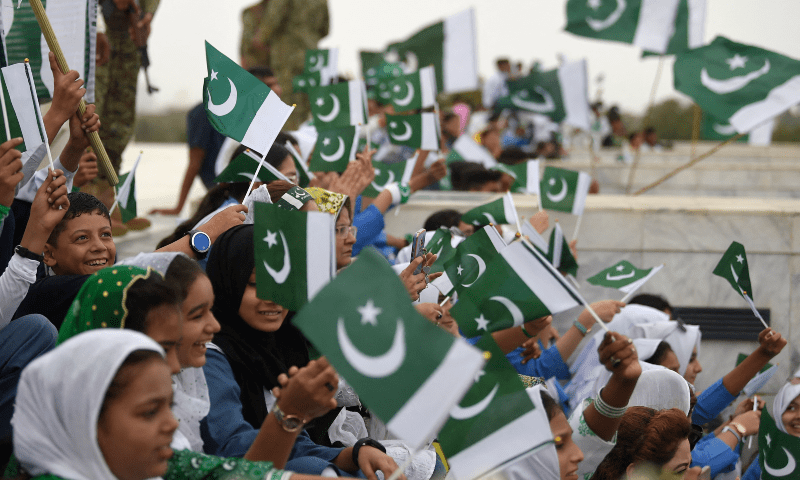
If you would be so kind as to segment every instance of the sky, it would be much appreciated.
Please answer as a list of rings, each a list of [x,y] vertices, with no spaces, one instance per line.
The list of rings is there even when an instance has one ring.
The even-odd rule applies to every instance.
[[[521,62],[526,69],[537,59],[545,69],[556,68],[560,54],[570,60],[587,59],[590,80],[589,95],[593,101],[598,93],[597,76],[603,73],[602,98],[606,105],[618,104],[626,111],[637,114],[643,113],[649,101],[659,63],[658,57],[641,58],[640,50],[630,45],[575,36],[564,31],[566,0],[328,0],[331,22],[330,35],[320,42],[320,48],[339,47],[339,71],[353,77],[360,76],[359,50],[381,50],[389,43],[404,39],[420,29],[445,17],[469,8],[475,8],[479,75],[486,79],[495,72],[494,60],[502,55]],[[151,63],[149,73],[152,84],[160,88],[160,92],[148,97],[143,77],[140,73],[137,110],[141,113],[161,113],[172,109],[185,110],[202,101],[202,79],[207,75],[203,41],[207,40],[226,55],[238,61],[241,35],[241,12],[255,0],[162,0],[153,22],[149,48]],[[800,0],[707,0],[705,40],[709,42],[719,35],[800,59]],[[656,102],[670,98],[689,99],[672,88],[672,57],[665,57],[655,96]]]

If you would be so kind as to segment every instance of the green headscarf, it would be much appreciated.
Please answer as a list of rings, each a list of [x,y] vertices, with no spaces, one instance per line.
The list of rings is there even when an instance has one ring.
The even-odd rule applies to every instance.
[[[60,328],[57,343],[59,344],[72,337],[82,332],[99,328],[124,328],[128,312],[125,304],[128,289],[135,279],[148,278],[152,275],[159,275],[150,268],[146,270],[138,267],[121,265],[104,268],[96,272],[89,277],[80,289],[67,314]]]
[[[329,213],[333,214],[337,219],[343,207],[347,207],[352,221],[353,216],[352,205],[348,196],[343,194],[334,192],[317,187],[310,187],[305,189],[313,198],[320,212]]]

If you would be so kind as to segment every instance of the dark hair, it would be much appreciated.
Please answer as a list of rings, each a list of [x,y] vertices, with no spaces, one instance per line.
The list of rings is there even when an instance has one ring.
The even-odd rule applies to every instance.
[[[289,133],[285,132],[279,132],[274,143],[283,146],[287,141],[294,145],[298,145],[299,143],[295,136]]]
[[[292,188],[297,186],[295,184],[281,180],[270,182],[267,186],[270,196],[271,201],[275,203],[286,193]]]
[[[493,181],[499,181],[502,177],[502,172],[487,169],[481,164],[469,162],[454,162],[450,164],[451,172],[451,177],[452,185],[454,190],[468,191],[478,189],[487,183]]]
[[[205,273],[197,262],[183,255],[178,255],[173,260],[167,269],[164,277],[166,281],[172,284],[179,294],[181,302],[188,296],[188,291],[198,277],[202,275],[205,276]]]
[[[500,156],[498,160],[501,163],[508,165],[514,165],[525,161],[530,158],[530,154],[517,147],[511,147],[502,150]]]
[[[64,216],[54,228],[48,238],[47,243],[55,247],[57,246],[58,237],[65,228],[68,221],[77,217],[85,213],[99,213],[110,220],[110,216],[108,208],[96,197],[90,194],[82,192],[73,192],[68,194],[68,198],[70,205]]]
[[[659,469],[673,458],[681,442],[687,439],[691,431],[691,424],[685,413],[679,409],[659,410],[638,406],[628,408],[622,418],[617,434],[617,443],[596,469],[593,480],[617,480],[624,477],[627,468],[632,462],[647,468],[647,465],[654,466]]]
[[[159,352],[151,350],[146,350],[142,349],[133,351],[123,362],[117,371],[106,392],[101,406],[98,419],[103,416],[109,403],[122,394],[132,379],[131,376],[132,370],[136,367],[156,359],[165,361]]]
[[[428,231],[434,231],[441,227],[449,228],[452,227],[458,227],[462,214],[455,210],[447,209],[435,212],[426,219],[423,226]]]
[[[124,328],[145,333],[148,327],[147,322],[147,316],[153,309],[163,306],[172,306],[179,309],[181,301],[180,293],[173,283],[165,281],[160,275],[152,274],[148,277],[135,279],[129,286],[126,295],[125,304],[128,314],[125,320]]]
[[[273,77],[275,76],[274,72],[270,67],[266,66],[255,66],[248,69],[247,71],[254,76],[260,78]]]
[[[661,363],[664,359],[668,352],[672,352],[673,351],[670,345],[665,341],[661,341],[658,345],[655,351],[652,356],[644,361],[651,364],[657,365],[661,365]]]
[[[506,65],[506,64],[510,65],[510,61],[508,58],[502,57],[504,58],[498,58],[496,62],[497,67],[499,67],[502,65]]]
[[[656,129],[654,127],[650,126],[646,128],[645,127],[644,134],[646,135],[654,133],[656,133]]]
[[[546,412],[548,421],[550,421],[559,413],[563,413],[563,411],[557,402],[544,390],[540,390],[540,395],[543,405],[545,412]]]
[[[648,306],[656,309],[661,311],[665,311],[667,309],[672,310],[673,308],[667,300],[661,296],[653,294],[638,294],[629,300],[628,304],[638,304]]]
[[[447,122],[453,119],[454,118],[458,117],[458,115],[452,112],[445,112],[443,116],[443,123]]]

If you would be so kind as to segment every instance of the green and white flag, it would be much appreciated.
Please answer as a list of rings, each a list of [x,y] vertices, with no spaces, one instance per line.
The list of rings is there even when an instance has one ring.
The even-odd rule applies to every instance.
[[[335,244],[334,233],[335,217],[326,213],[284,209],[274,204],[254,202],[255,214],[254,235],[257,291],[258,299],[271,300],[292,311],[297,311],[316,295],[335,275]]]
[[[482,164],[485,168],[490,168],[496,165],[497,161],[487,149],[478,143],[470,135],[464,134],[457,138],[446,158],[446,162],[449,164],[456,161],[464,161],[478,163]]]
[[[285,146],[291,155],[297,172],[297,185],[303,188],[309,185],[310,181],[313,177],[313,176],[308,169],[302,156],[290,141],[286,141]]]
[[[537,113],[547,116],[553,121],[559,123],[563,122],[567,124],[586,131],[590,130],[590,116],[586,62],[583,60],[565,63],[557,69],[543,72],[536,71],[521,79],[510,83],[508,95],[497,100],[495,109],[501,110],[506,108]]]
[[[523,236],[528,237],[528,239],[534,247],[538,248],[540,252],[546,257],[549,249],[548,241],[543,238],[535,229],[529,221],[524,221],[526,222],[522,222],[522,230],[521,232]]]
[[[510,190],[512,192],[538,195],[540,186],[540,175],[539,177],[540,164],[539,160],[529,160],[513,165],[507,165],[502,163],[498,163],[490,169],[503,172],[515,178]]]
[[[307,93],[321,86],[326,86],[330,84],[330,78],[329,78],[318,71],[312,72],[304,72],[292,78],[293,91],[301,92],[305,92]]]
[[[370,409],[384,422],[391,433],[408,444],[412,450],[419,450],[436,435],[453,409],[472,385],[474,377],[483,366],[484,360],[480,351],[443,331],[422,317],[413,307],[404,286],[384,257],[373,249],[365,249],[359,254],[358,259],[317,294],[315,298],[294,317],[293,323],[330,362]]]
[[[423,113],[416,115],[386,115],[387,128],[386,128],[390,143],[396,145],[406,146],[411,148],[432,151],[439,150],[439,127],[437,118],[435,113]]]
[[[548,166],[544,170],[540,191],[542,208],[571,213],[575,215],[582,215],[591,181],[591,177],[585,173]]]
[[[444,272],[444,263],[448,261],[455,253],[457,246],[464,241],[464,237],[454,234],[449,228],[439,227],[429,238],[428,235],[432,232],[426,232],[426,241],[425,250],[438,256],[431,268],[430,273]],[[446,293],[453,288],[449,286],[447,291],[443,290],[441,286],[436,286],[439,290]]]
[[[708,45],[678,55],[673,68],[675,88],[693,99],[702,109],[717,118],[726,118],[737,133],[748,132],[760,124],[780,114],[800,102],[800,61],[760,48],[734,42],[723,37],[718,37]]]
[[[448,17],[442,21],[424,28],[406,40],[389,45],[384,56],[385,60],[391,63],[400,62],[407,73],[416,71],[422,66],[433,65],[436,72],[436,85],[442,86],[442,92],[449,93],[478,90],[477,57],[474,11],[469,9]]]
[[[726,279],[732,286],[737,293],[752,300],[753,294],[749,276],[749,270],[745,250],[742,244],[734,241],[729,247],[713,271],[713,274]]]
[[[515,242],[501,251],[499,255],[487,263],[485,271],[472,287],[463,291],[459,296],[459,301],[451,308],[451,314],[457,321],[462,332],[468,338],[503,329],[521,325],[526,321],[566,310],[582,304],[580,296],[569,283],[550,263],[542,254],[521,242]]]
[[[779,430],[774,419],[767,409],[762,410],[758,435],[759,465],[761,469],[761,480],[783,480],[795,478],[794,474],[797,470],[797,459],[800,459],[800,438],[794,436]]]
[[[518,219],[516,210],[509,195],[506,195],[493,201],[474,208],[463,214],[461,220],[466,223],[479,227],[485,226],[490,224],[497,225],[501,225],[506,224],[515,225]]]
[[[417,160],[417,154],[414,157],[397,163],[389,164],[374,160],[372,162],[375,173],[375,178],[364,190],[361,195],[368,198],[375,198],[387,187],[393,183],[398,183],[401,185],[408,185]]]
[[[95,91],[95,65],[97,0],[49,0],[43,2],[46,13],[63,52],[67,63],[71,69],[78,71],[87,91],[85,97],[87,103],[93,103]],[[0,22],[5,33],[5,60],[0,66],[22,63],[29,59],[38,98],[43,101],[49,100],[53,96],[54,82],[48,58],[49,49],[28,0],[5,2],[0,15]]]
[[[319,72],[322,78],[329,80],[336,77],[338,73],[338,48],[332,48],[330,49],[307,49],[305,53],[305,72],[310,73]]]
[[[350,81],[317,88],[309,92],[309,97],[314,125],[319,129],[323,129],[362,125],[366,125],[367,115],[366,94],[364,88],[364,83],[360,81]]]
[[[563,273],[571,275],[574,277],[577,276],[578,266],[577,261],[573,255],[559,223],[556,223],[551,233],[546,258],[551,261],[554,268]]]
[[[249,149],[247,149],[235,157],[213,181],[217,183],[228,182],[248,183],[252,181],[258,167],[259,161],[263,163],[258,176],[258,181],[265,183],[271,182],[277,180],[289,181],[286,177],[266,161],[262,161],[261,156]]]
[[[391,102],[396,112],[399,112],[429,108],[435,105],[437,91],[435,73],[433,66],[420,68],[418,72],[398,77],[390,81]]]
[[[747,383],[742,392],[747,397],[751,397],[755,394],[760,392],[773,376],[777,373],[778,365],[768,364]]]
[[[678,54],[704,45],[706,6],[706,0],[680,0],[675,21],[675,28],[666,50],[665,54]],[[646,51],[645,56],[652,53]]]
[[[330,129],[318,130],[318,135],[315,147],[309,162],[309,170],[313,172],[325,172],[329,171],[342,172],[346,169],[350,161],[353,161],[357,152],[359,132],[361,128],[357,125]]]
[[[292,112],[294,108],[283,103],[278,96],[261,81],[206,42],[206,52],[208,76],[204,81],[203,95],[206,112],[209,121],[217,131],[258,152],[268,152],[275,139]]]
[[[123,223],[126,223],[137,216],[136,189],[135,175],[141,157],[141,153],[128,173],[120,175],[118,185],[115,186],[116,192],[116,202],[119,208]]]
[[[679,0],[568,0],[566,8],[567,20],[566,30],[576,35],[598,39],[608,40],[632,44],[645,50],[661,54],[666,53],[669,42],[674,33]]]
[[[450,466],[449,474],[456,480],[467,480],[480,477],[492,469],[531,450],[537,446],[552,439],[546,414],[543,408],[537,408],[520,380],[519,376],[490,335],[484,335],[475,346],[483,351],[488,360],[464,398],[450,413],[450,418],[437,437]]]
[[[13,138],[23,137],[23,143],[15,148],[22,152],[35,149],[47,141],[46,132],[33,81],[33,74],[28,63],[19,63],[1,68],[2,87],[9,122],[10,138],[2,138],[1,143]],[[0,135],[5,136],[5,122],[0,114]]]
[[[445,295],[452,295],[453,291],[460,292],[471,287],[483,274],[486,270],[487,262],[494,258],[507,245],[495,228],[491,226],[487,226],[478,230],[455,248],[452,255],[442,263],[444,274],[431,283]]]
[[[702,124],[702,138],[706,140],[725,141],[737,134],[736,130],[728,121],[728,119],[717,119],[710,114],[704,112]],[[773,132],[775,124],[775,119],[771,119],[759,125],[751,130],[745,135],[736,141],[751,145],[762,146],[768,146],[771,144]]]
[[[661,269],[663,268],[664,264],[648,269],[639,269],[625,259],[608,268],[603,270],[591,277],[587,278],[587,282],[591,284],[604,287],[617,289],[625,293],[629,293],[637,290]]]

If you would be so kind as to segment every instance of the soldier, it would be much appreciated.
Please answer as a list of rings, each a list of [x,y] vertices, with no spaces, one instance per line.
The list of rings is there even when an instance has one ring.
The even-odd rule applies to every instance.
[[[98,114],[104,119],[100,135],[115,171],[119,173],[123,152],[131,138],[134,130],[137,80],[141,62],[138,46],[145,45],[150,33],[150,25],[154,14],[159,4],[159,0],[139,0],[138,6],[135,0],[102,0],[101,4],[103,16],[107,26],[106,35],[110,51],[109,61],[103,65],[98,65],[96,72],[96,102]],[[136,218],[123,225],[119,216],[119,209],[115,209],[115,215],[112,215],[112,227],[114,236],[123,235],[129,229],[138,230],[150,227],[150,222],[143,218]],[[110,208],[114,201],[114,190],[104,178],[99,178],[85,189],[96,196]],[[131,22],[131,15],[138,20],[134,26]]]
[[[266,66],[270,65],[270,52],[269,45],[261,40],[256,38],[256,33],[259,27],[259,23],[263,17],[266,6],[267,0],[264,0],[245,9],[242,13],[242,19],[243,29],[240,49],[241,61],[241,66],[246,69],[258,66]]]
[[[310,114],[310,107],[306,94],[292,91],[292,78],[304,72],[305,54],[306,49],[316,49],[319,41],[329,34],[329,16],[327,0],[269,0],[263,10],[259,25],[253,38],[256,44],[268,45],[270,66],[275,73],[278,82],[284,89],[283,101],[289,104],[296,104],[295,110],[284,127],[289,130],[297,129],[301,123],[307,119]]]

